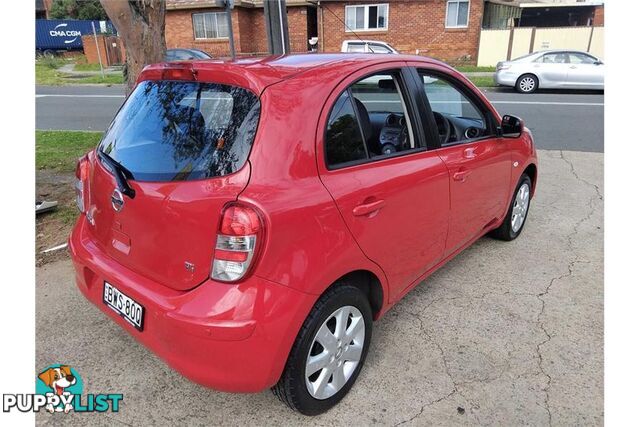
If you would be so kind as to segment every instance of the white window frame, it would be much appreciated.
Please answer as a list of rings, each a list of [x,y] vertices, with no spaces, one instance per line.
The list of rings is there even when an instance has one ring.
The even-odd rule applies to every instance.
[[[470,13],[471,7],[471,0],[447,0],[446,5],[445,3],[446,8],[445,15],[445,28],[468,28],[469,24]],[[459,9],[459,4],[464,2],[468,3],[467,12],[466,25],[457,25],[457,21]],[[456,15],[456,26],[448,26],[449,6],[452,2],[457,4]]]
[[[204,19],[204,15],[225,15],[225,12],[205,12],[201,13],[192,13],[192,24],[194,39],[197,40],[225,40],[229,38],[229,35],[223,36],[219,36],[218,23],[219,16],[215,16],[215,27],[214,32],[216,36],[214,37],[206,37],[206,19]],[[202,16],[203,22],[203,26],[205,33],[205,37],[197,37],[196,31],[196,27],[195,22],[196,16]],[[223,19],[226,19],[226,16],[223,16]]]
[[[368,4],[346,5],[345,8],[344,23],[345,21],[345,32],[366,32],[387,31],[389,24],[389,3],[374,3]],[[377,7],[379,6],[386,6],[385,21],[385,27],[367,28],[357,29],[359,28],[349,28],[347,24],[347,10],[350,9],[364,8],[365,11],[364,18],[365,25],[368,25],[369,19],[369,13],[370,7]]]

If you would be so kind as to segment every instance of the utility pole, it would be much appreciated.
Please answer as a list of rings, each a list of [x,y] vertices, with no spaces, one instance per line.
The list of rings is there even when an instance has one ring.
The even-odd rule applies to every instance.
[[[227,21],[229,34],[229,39],[230,53],[232,61],[236,59],[236,54],[234,42],[234,37],[232,21],[231,12],[234,6],[234,0],[224,0],[225,4]]]
[[[285,0],[264,0],[264,11],[268,44],[269,52],[274,55],[279,55],[288,54],[290,50],[286,4]]]

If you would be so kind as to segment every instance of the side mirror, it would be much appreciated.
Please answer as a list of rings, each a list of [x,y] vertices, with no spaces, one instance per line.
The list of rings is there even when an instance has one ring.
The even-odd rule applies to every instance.
[[[594,62],[594,65],[603,65],[603,62],[599,60],[598,60]]]
[[[518,138],[522,134],[524,127],[523,121],[519,118],[514,116],[508,115],[504,115],[502,119],[501,126],[501,133],[502,137],[511,138]]]

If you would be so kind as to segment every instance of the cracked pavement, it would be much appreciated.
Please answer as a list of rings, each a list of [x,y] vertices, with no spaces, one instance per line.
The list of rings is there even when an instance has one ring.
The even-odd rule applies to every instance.
[[[427,425],[603,425],[603,154],[539,150],[540,178],[525,229],[516,241],[508,243],[482,238],[413,290],[381,320],[375,323],[368,360],[355,386],[338,407],[313,419],[291,412],[268,391],[257,394],[224,394],[198,386],[181,377],[85,300],[74,286],[72,265],[66,259],[37,269],[36,310],[36,370],[52,363],[66,363],[78,370],[85,384],[85,393],[113,392],[125,394],[121,412],[104,414],[36,414],[36,424],[107,425],[122,424],[255,425]]]

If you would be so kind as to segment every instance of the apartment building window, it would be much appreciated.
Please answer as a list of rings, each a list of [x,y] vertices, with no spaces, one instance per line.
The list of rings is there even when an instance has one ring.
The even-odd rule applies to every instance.
[[[229,30],[227,20],[225,13],[198,13],[192,15],[193,19],[193,26],[195,39],[212,39],[229,38]]]
[[[388,24],[388,4],[373,4],[369,5],[365,5],[345,6],[346,26],[345,31],[355,30],[364,31],[387,30]]]
[[[469,1],[453,0],[447,0],[446,21],[446,28],[464,28],[468,27],[469,13]]]

